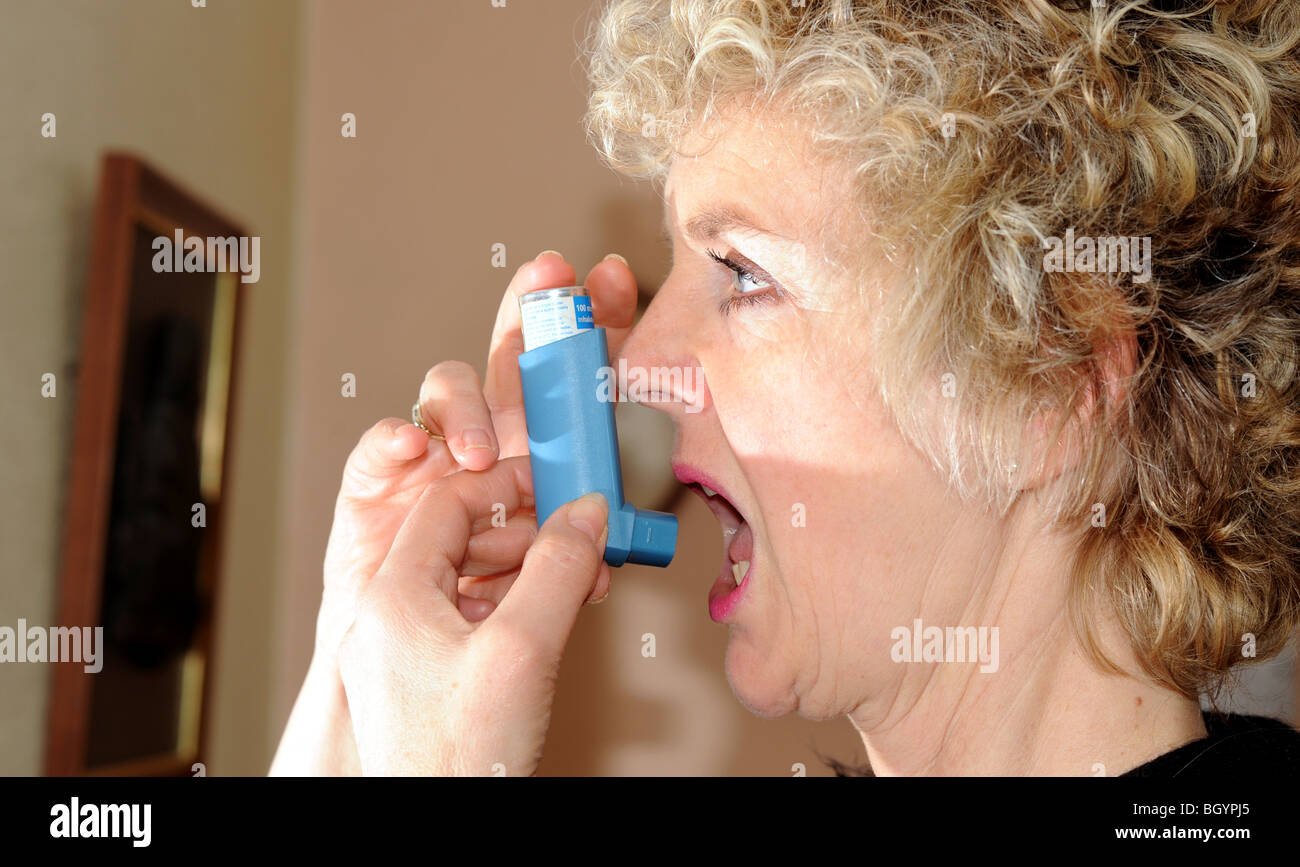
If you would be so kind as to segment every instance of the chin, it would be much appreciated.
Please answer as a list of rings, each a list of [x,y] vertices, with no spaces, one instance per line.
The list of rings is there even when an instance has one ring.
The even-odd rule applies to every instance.
[[[798,699],[794,693],[791,679],[782,677],[779,673],[761,670],[761,666],[755,666],[752,659],[741,658],[744,654],[738,652],[734,635],[727,654],[726,676],[733,693],[742,706],[755,715],[767,719],[777,719],[798,711]]]

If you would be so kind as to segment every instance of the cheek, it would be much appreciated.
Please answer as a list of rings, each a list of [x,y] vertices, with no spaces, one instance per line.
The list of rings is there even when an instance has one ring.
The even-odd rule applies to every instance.
[[[799,364],[800,353],[773,355],[745,367],[742,376],[713,392],[718,414],[732,451],[759,506],[758,543],[767,548],[779,571],[779,602],[799,612],[817,613],[828,599],[841,598],[856,586],[863,564],[863,525],[873,523],[875,508],[887,509],[887,503],[875,501],[880,453],[872,447],[883,438],[861,406],[844,396],[842,385],[829,373]]]
[[[833,384],[826,373],[806,368],[796,347],[772,343],[749,349],[732,357],[716,359],[706,368],[706,377],[720,423],[732,449],[740,457],[757,455],[794,464],[821,458],[827,429],[834,425],[837,405],[831,395]]]
[[[733,441],[742,470],[760,506],[759,543],[767,548],[779,572],[774,602],[785,607],[797,632],[813,629],[824,635],[860,634],[907,621],[905,615],[914,609],[934,552],[957,515],[941,477],[903,439],[882,407],[844,393],[837,383],[816,382],[807,374],[775,381],[749,395],[744,414],[770,424],[743,425]]]
[[[837,634],[845,619],[855,618],[869,599],[877,594],[878,582],[892,571],[880,568],[888,558],[889,539],[897,540],[897,531],[885,526],[870,489],[871,473],[846,466],[804,465],[797,472],[770,477],[761,481],[762,526],[758,534],[773,566],[775,603],[785,611],[796,633]]]
[[[779,425],[788,397],[781,388],[789,373],[766,358],[750,364],[728,358],[720,364],[716,361],[706,367],[706,378],[719,422],[732,449],[739,455],[762,453],[779,446],[777,432],[781,430]]]

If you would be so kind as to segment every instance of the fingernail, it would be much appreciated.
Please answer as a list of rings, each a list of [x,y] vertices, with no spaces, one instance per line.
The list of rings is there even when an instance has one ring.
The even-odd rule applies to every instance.
[[[595,605],[599,604],[603,602],[608,598],[610,594],[610,590],[607,589],[606,593],[600,597],[596,599],[588,600],[586,604],[591,605]]]
[[[536,256],[535,259],[539,259],[545,256],[549,255],[554,256],[563,260],[563,255],[557,251],[553,250],[546,250]]]
[[[605,256],[603,261],[606,260],[614,259],[621,262],[625,265],[629,264],[627,260],[624,257],[617,253],[610,253]]]
[[[474,428],[463,430],[461,437],[462,449],[466,451],[477,449],[491,450],[493,446],[491,439],[485,429]]]
[[[575,501],[570,509],[568,516],[569,525],[585,533],[593,542],[597,542],[606,530],[606,522],[607,508],[604,497],[598,492],[592,492]]]

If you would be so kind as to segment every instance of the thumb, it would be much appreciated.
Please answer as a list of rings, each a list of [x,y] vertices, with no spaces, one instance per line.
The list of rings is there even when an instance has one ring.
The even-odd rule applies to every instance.
[[[604,497],[594,491],[557,509],[539,530],[536,540],[525,555],[519,575],[496,610],[483,625],[531,637],[536,649],[560,656],[580,610],[594,588],[602,561],[608,530],[607,524],[608,508]]]

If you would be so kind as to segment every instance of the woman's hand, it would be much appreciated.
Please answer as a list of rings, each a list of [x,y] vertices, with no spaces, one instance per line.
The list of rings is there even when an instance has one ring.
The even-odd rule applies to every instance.
[[[453,361],[437,364],[427,372],[418,396],[424,423],[446,436],[446,441],[433,440],[408,421],[385,418],[363,436],[347,461],[326,556],[324,594],[317,630],[317,653],[330,657],[352,617],[358,592],[383,561],[403,520],[428,483],[462,469],[485,471],[501,458],[528,454],[518,356],[523,349],[518,297],[526,292],[575,284],[575,271],[559,254],[546,253],[518,268],[500,304],[491,340],[485,387],[471,365]],[[589,271],[585,284],[592,299],[594,323],[606,329],[611,353],[616,353],[633,324],[636,307],[636,281],[625,261],[610,256]],[[467,618],[482,619],[504,596],[517,573],[507,572],[497,575],[467,577],[461,584],[458,604]],[[536,519],[525,513],[511,519],[509,526],[514,533],[532,535]],[[603,598],[610,585],[609,567],[604,565],[592,600]]]
[[[592,493],[557,510],[532,542],[493,525],[493,517],[512,516],[532,504],[531,476],[525,456],[503,460],[483,473],[455,473],[429,485],[405,520],[386,559],[359,597],[356,616],[340,648],[340,670],[351,713],[362,772],[389,775],[530,775],[536,770],[544,743],[561,655],[583,602],[593,591],[607,536],[605,500]],[[468,620],[458,606],[460,576],[498,572],[504,569],[519,570],[507,596],[480,622]]]
[[[382,563],[407,515],[430,483],[461,470],[485,471],[501,458],[527,454],[527,439],[517,358],[523,347],[517,298],[526,292],[575,284],[575,270],[557,254],[547,253],[518,268],[500,303],[490,347],[485,389],[471,366],[458,362],[439,363],[427,373],[418,395],[424,422],[447,437],[437,441],[404,419],[386,418],[365,433],[346,461],[325,560],[322,602],[318,617],[315,655],[272,767],[272,773],[349,773],[359,769],[338,668],[337,650],[355,615],[359,595]],[[584,283],[591,297],[595,324],[606,328],[611,351],[616,353],[633,324],[636,306],[636,281],[625,261],[611,255],[591,270]],[[494,575],[464,576],[459,583],[456,605],[469,621],[481,620],[499,603],[519,573],[513,570]],[[525,510],[509,519],[507,535],[532,541],[536,519]],[[591,601],[602,599],[609,589],[609,568],[602,563]]]

